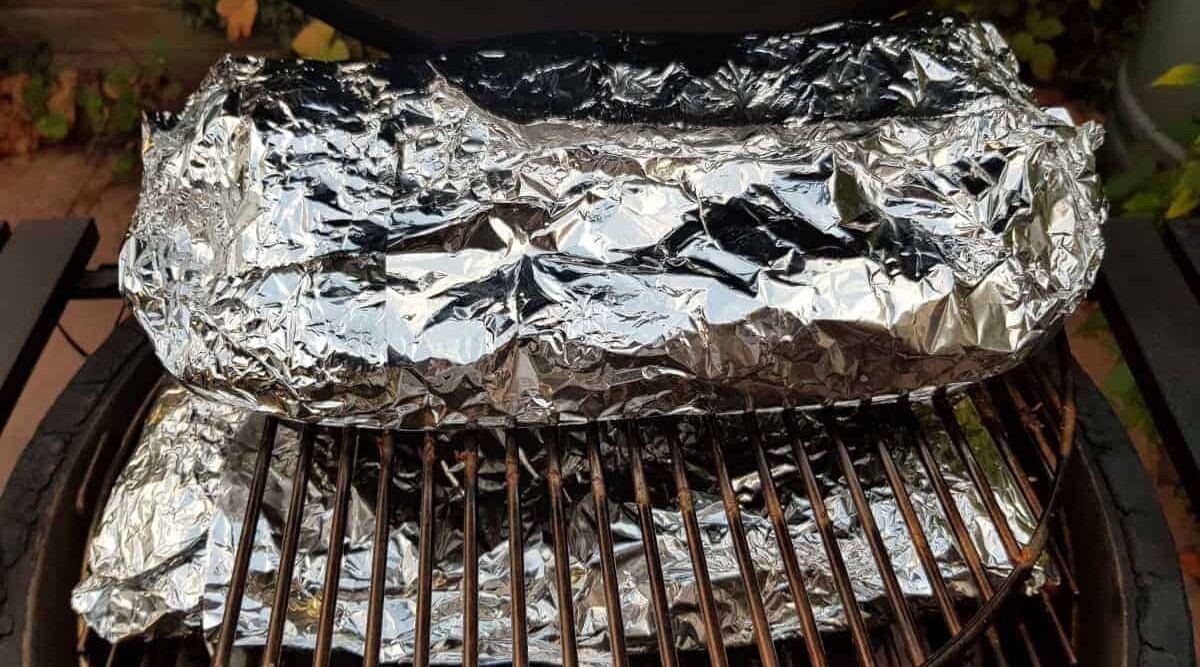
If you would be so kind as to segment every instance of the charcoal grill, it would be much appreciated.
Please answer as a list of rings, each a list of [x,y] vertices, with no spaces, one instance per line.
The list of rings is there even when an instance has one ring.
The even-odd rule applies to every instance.
[[[687,418],[693,438],[671,441],[667,470],[643,462],[640,431],[633,421],[610,428],[595,423],[549,427],[544,530],[552,544],[557,600],[571,600],[566,517],[569,502],[560,463],[569,455],[587,460],[608,628],[607,647],[612,664],[913,667],[947,665],[1135,665],[1192,663],[1190,624],[1165,527],[1120,427],[1086,379],[1076,388],[1077,372],[1062,341],[1056,353],[968,391],[972,406],[1038,524],[1027,542],[1019,543],[945,393],[931,398],[932,410],[999,534],[1012,571],[1001,580],[989,575],[907,402],[822,411],[831,438],[819,444],[790,433],[791,462],[800,472],[846,621],[846,632],[818,632],[805,579],[786,528],[785,500],[773,482],[757,416]],[[242,526],[255,526],[262,508],[269,463],[279,429],[300,429],[302,445],[281,540],[281,566],[271,600],[270,622],[263,647],[236,647],[233,633],[247,588],[253,531],[241,532],[220,629],[209,638],[165,624],[160,635],[107,644],[72,616],[67,602],[85,553],[86,540],[118,472],[132,451],[162,373],[140,331],[128,323],[88,363],[32,441],[0,504],[0,564],[4,566],[0,616],[0,663],[33,667],[73,665],[108,666],[380,665],[387,522],[375,526],[366,640],[359,655],[333,649],[334,604],[321,604],[314,650],[285,649],[284,626],[317,427],[268,421],[260,447]],[[462,492],[462,664],[479,665],[478,571],[479,467],[504,461],[507,526],[522,525],[521,489],[531,480],[518,460],[517,429],[506,430],[503,452],[481,451],[474,430],[458,432],[450,449],[435,445],[434,434],[339,429],[336,493],[322,600],[335,600],[357,449],[375,452],[382,480],[401,472],[420,477],[415,664],[430,662],[436,510],[443,501],[433,481],[435,465],[456,460]],[[704,633],[705,651],[676,651],[657,539],[642,540],[654,618],[656,651],[630,652],[624,633],[608,502],[608,498],[634,502],[642,536],[655,536],[653,509],[676,508],[682,515]],[[714,466],[753,632],[750,646],[725,645],[686,462],[700,456]],[[755,474],[779,550],[779,561],[801,628],[800,640],[773,636],[745,531],[735,478]],[[886,595],[869,610],[858,602],[813,467],[821,458],[843,474]],[[882,469],[930,585],[932,602],[920,606],[904,596],[860,481],[852,451]],[[952,598],[892,457],[900,446],[917,452],[979,598]],[[309,10],[388,49],[404,31],[389,3],[310,0]],[[789,4],[754,16],[739,8],[732,13],[747,24],[729,25],[729,12],[687,12],[705,30],[772,28],[811,23],[819,4]],[[513,26],[496,26],[490,15],[465,13],[451,3],[436,10],[471,18],[446,34],[428,34],[432,42],[453,42],[497,32],[530,30],[526,13],[509,13]],[[511,663],[528,665],[524,568],[514,567],[510,586],[514,609]],[[562,665],[579,665],[573,604],[559,604]],[[629,13],[604,8],[626,29],[660,30],[664,19],[631,3]],[[1058,576],[1027,595],[1027,584],[1036,565],[1049,566]],[[378,483],[375,516],[387,517],[394,488]],[[522,558],[522,532],[507,531],[509,559]],[[419,464],[393,456],[399,444],[420,451]],[[730,428],[744,435],[750,446],[744,451],[728,447]],[[619,475],[600,460],[616,452]],[[582,430],[582,445],[564,434]],[[861,428],[841,428],[846,417]]]
[[[1038,523],[1026,545],[1018,542],[953,408],[943,393],[932,397],[932,408],[1005,545],[1012,571],[1002,580],[990,577],[908,403],[859,407],[854,417],[866,429],[845,429],[838,420],[847,410],[825,410],[820,417],[830,426],[828,443],[806,442],[798,436],[793,412],[785,411],[793,461],[801,475],[846,618],[847,633],[819,633],[767,457],[755,413],[731,418],[688,418],[695,436],[687,441],[670,439],[670,470],[653,472],[673,478],[673,502],[682,514],[704,628],[705,652],[676,651],[657,539],[642,539],[653,603],[657,652],[631,655],[626,645],[607,499],[613,494],[634,500],[643,537],[656,535],[651,511],[663,502],[651,490],[634,421],[603,429],[596,423],[549,428],[546,485],[558,600],[573,600],[568,554],[562,456],[570,453],[587,459],[608,624],[608,649],[612,664],[822,665],[1078,664],[1080,608],[1072,542],[1058,511],[1075,467],[1074,372],[1033,363],[969,392],[970,401]],[[355,664],[359,657],[332,649],[335,605],[356,447],[377,451],[381,479],[392,479],[397,465],[394,449],[401,440],[420,451],[419,577],[416,595],[415,665],[430,663],[437,495],[433,469],[440,460],[461,462],[463,555],[461,656],[464,666],[479,663],[477,518],[481,453],[473,429],[463,429],[453,440],[453,451],[445,451],[431,433],[336,429],[339,469],[315,650],[285,650],[283,638],[316,426],[283,424],[271,418],[264,429],[242,526],[257,526],[273,448],[280,428],[299,428],[301,443],[281,543],[281,555],[265,643],[260,649],[235,647],[234,634],[247,585],[254,531],[241,531],[222,622],[211,656],[211,665]],[[724,644],[685,462],[704,452],[714,465],[753,630],[753,647],[735,649]],[[756,472],[804,638],[777,642],[769,625],[728,462],[734,455]],[[844,476],[886,594],[886,605],[868,622],[858,602],[813,470],[814,459],[830,455]],[[903,595],[859,477],[851,451],[868,453],[884,472],[932,590],[933,610],[917,608]],[[893,446],[913,447],[919,456],[980,597],[976,604],[952,598],[892,456]],[[159,656],[167,655],[169,664],[209,664],[202,639],[128,642],[111,647],[86,632],[79,647],[91,665],[158,664]],[[360,664],[380,665],[388,525],[376,520],[366,636]],[[503,437],[509,561],[523,563],[521,486],[524,481],[516,444],[518,429],[507,429]],[[512,567],[513,610],[512,664],[528,664],[524,567]],[[563,665],[579,665],[572,603],[557,606]],[[1028,575],[1044,554],[1060,578],[1029,596],[1022,594]],[[602,464],[602,449],[619,454],[628,479],[613,479]],[[729,428],[742,430],[752,451],[731,453],[724,444]],[[378,484],[374,515],[389,516],[391,484]],[[583,430],[582,451],[568,453],[570,430]]]

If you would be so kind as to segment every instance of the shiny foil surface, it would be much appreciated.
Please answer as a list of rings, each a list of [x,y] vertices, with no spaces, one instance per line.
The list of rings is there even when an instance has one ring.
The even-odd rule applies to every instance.
[[[677,646],[684,650],[704,650],[704,631],[697,604],[697,588],[675,496],[667,438],[678,438],[683,448],[724,638],[729,646],[751,644],[752,624],[717,484],[711,444],[716,436],[723,444],[774,638],[797,637],[800,629],[774,535],[767,519],[743,414],[709,420],[650,419],[631,423],[603,422],[563,429],[560,441],[576,629],[583,665],[609,665],[607,623],[588,465],[583,446],[588,428],[596,428],[602,449],[624,626],[632,652],[656,651],[654,615],[629,471],[630,451],[643,455]],[[89,561],[90,573],[74,592],[73,606],[99,635],[111,641],[141,633],[169,634],[201,628],[211,640],[219,627],[264,417],[222,405],[172,384],[162,392],[95,530]],[[435,664],[458,664],[462,655],[462,447],[468,437],[476,437],[480,453],[478,514],[480,651],[483,663],[511,659],[511,603],[504,478],[504,431],[482,430],[439,432],[435,476],[432,650]],[[779,412],[755,417],[816,617],[822,630],[845,629],[845,618],[791,448],[792,441],[805,442],[860,606],[871,623],[886,606],[881,580],[828,440],[828,427],[810,413],[795,413],[797,427],[790,435]],[[837,419],[904,594],[932,614],[929,584],[875,454],[875,438],[885,435],[941,572],[955,597],[978,596],[917,453],[890,425],[887,406],[837,412]],[[540,663],[559,664],[561,652],[546,482],[546,441],[556,429],[515,430],[521,463],[520,491],[530,657]],[[388,662],[411,660],[414,645],[421,434],[401,434],[396,440],[381,656]],[[284,637],[286,646],[313,648],[320,608],[336,476],[337,451],[332,433],[322,429],[316,439]],[[279,429],[237,631],[238,646],[261,645],[265,638],[299,443],[298,433],[285,425]],[[378,464],[375,444],[365,432],[358,444],[335,620],[335,646],[361,654],[365,634]],[[919,432],[927,441],[987,569],[998,580],[1011,571],[1004,547],[944,428],[928,404],[916,404]],[[950,400],[1019,543],[1029,540],[1035,521],[967,398],[956,397]]]
[[[339,64],[230,57],[218,63],[179,115],[157,117],[146,125],[142,198],[121,256],[121,288],[167,369],[188,386],[229,403],[302,421],[412,429],[472,423],[485,426],[721,412],[855,400],[980,380],[1019,363],[1072,310],[1095,278],[1103,249],[1100,228],[1106,213],[1092,160],[1102,129],[1033,104],[1013,57],[994,28],[956,18],[913,16],[886,22],[848,22],[802,32],[725,37],[552,35],[375,62]]]

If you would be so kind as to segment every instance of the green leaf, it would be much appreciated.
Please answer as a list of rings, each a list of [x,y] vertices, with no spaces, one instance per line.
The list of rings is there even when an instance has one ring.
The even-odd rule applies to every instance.
[[[1105,191],[1109,201],[1118,202],[1124,201],[1131,196],[1145,184],[1150,176],[1134,172],[1125,172],[1104,180]]]
[[[1178,181],[1179,186],[1185,187],[1200,193],[1200,162],[1187,162],[1183,168]]]
[[[1200,203],[1200,193],[1188,187],[1181,185],[1176,191],[1164,216],[1169,219],[1173,219],[1183,217],[1195,210]]]
[[[1039,20],[1030,27],[1030,31],[1034,37],[1043,40],[1050,40],[1064,33],[1065,28],[1059,19],[1054,17],[1047,17]]]
[[[1088,0],[1089,7],[1093,10],[1097,11],[1101,9],[1103,5],[1103,0]]]
[[[1200,64],[1191,63],[1178,65],[1171,68],[1154,81],[1151,85],[1156,87],[1169,86],[1181,86],[1200,85]]]
[[[1106,193],[1110,200],[1120,202],[1132,196],[1137,190],[1142,189],[1155,174],[1156,166],[1154,159],[1148,154],[1143,153],[1132,158],[1129,169],[1111,178],[1105,179],[1105,187]]]
[[[115,100],[119,99],[123,94],[131,88],[134,80],[133,74],[128,67],[122,66],[118,66],[106,73],[101,86],[103,93],[109,98]]]
[[[327,61],[340,61],[347,60],[350,56],[348,45],[344,39],[335,39],[321,55],[319,59]]]
[[[345,40],[336,37],[333,28],[324,22],[317,20],[312,20],[295,37],[291,43],[292,49],[299,55],[305,58],[327,61],[334,61],[345,60],[349,58],[349,49]]]
[[[1185,118],[1168,122],[1163,128],[1163,133],[1178,143],[1186,145],[1194,143],[1200,139],[1200,118]]]
[[[138,94],[133,89],[126,89],[116,101],[112,108],[112,119],[114,127],[120,133],[127,134],[136,130],[140,124],[140,102]]]
[[[1048,80],[1053,78],[1057,63],[1057,58],[1054,49],[1048,44],[1040,42],[1035,45],[1033,53],[1029,61],[1031,69],[1035,77],[1041,80]]]
[[[88,124],[88,129],[91,134],[97,135],[103,132],[107,119],[107,114],[103,96],[94,88],[88,86],[80,88],[77,92],[77,101],[84,114]]]
[[[1035,50],[1036,43],[1031,33],[1022,31],[1017,33],[1010,38],[1010,44],[1014,52],[1020,60],[1026,62],[1030,61]]]
[[[37,118],[35,123],[38,134],[45,138],[56,142],[65,139],[70,130],[70,123],[67,117],[60,113],[56,112],[51,112]]]
[[[1166,207],[1167,203],[1164,196],[1155,192],[1140,192],[1130,197],[1124,204],[1123,209],[1124,213],[1133,217],[1146,218],[1157,218]]]

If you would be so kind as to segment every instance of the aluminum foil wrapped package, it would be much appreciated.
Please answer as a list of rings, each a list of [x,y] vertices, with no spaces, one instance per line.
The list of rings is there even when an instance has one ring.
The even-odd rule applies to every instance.
[[[724,640],[730,646],[752,644],[752,623],[708,444],[718,434],[722,440],[774,638],[797,638],[800,627],[740,416],[710,423],[661,419],[640,421],[634,429],[603,423],[566,429],[561,442],[568,552],[580,659],[588,667],[609,664],[608,636],[595,513],[584,441],[588,428],[597,428],[605,467],[623,620],[631,651],[656,651],[656,627],[627,459],[631,437],[640,440],[676,643],[683,650],[704,650],[704,632],[682,518],[675,502],[668,438],[677,438],[683,448]],[[74,591],[73,606],[99,635],[111,641],[142,633],[168,634],[201,630],[211,639],[220,625],[263,423],[262,415],[211,401],[175,385],[163,390],[97,524],[89,558],[89,575]],[[478,512],[480,653],[483,663],[510,660],[512,614],[505,502],[504,432],[457,430],[436,434],[432,648],[434,664],[457,664],[461,660],[463,463],[458,456],[465,437],[476,437],[480,455]],[[801,412],[790,435],[778,413],[759,416],[760,432],[814,612],[821,630],[844,629],[846,622],[811,507],[791,453],[792,437],[812,443],[809,453],[859,604],[870,623],[886,608],[883,585],[822,422]],[[555,437],[553,428],[514,431],[521,464],[520,491],[530,658],[541,664],[558,664],[561,654],[555,572],[546,484],[546,438]],[[386,662],[411,661],[415,629],[421,434],[397,436],[386,572],[382,656]],[[315,641],[334,500],[338,449],[330,432],[317,433],[283,637],[287,646],[312,649]],[[298,433],[285,425],[279,429],[235,637],[240,647],[264,643],[299,448]],[[364,437],[357,447],[335,621],[335,646],[343,651],[363,651],[379,467],[376,448]],[[844,411],[840,425],[904,595],[930,604],[930,586],[874,452],[876,436],[862,429],[879,424],[880,408],[872,408],[864,420]],[[999,579],[1012,571],[1003,543],[945,430],[926,404],[916,404],[919,425],[988,572]],[[918,454],[897,439],[891,450],[942,575],[956,598],[978,595]],[[1018,542],[1027,543],[1035,522],[1016,485],[980,424],[969,399],[951,399]]]
[[[1092,163],[1102,130],[1036,106],[1018,77],[1017,63],[994,28],[955,18],[916,16],[885,22],[851,22],[795,33],[698,38],[582,34],[507,41],[380,62],[341,64],[232,58],[219,62],[179,115],[154,118],[145,131],[143,195],[121,257],[121,288],[167,369],[189,386],[237,405],[305,421],[410,428],[475,422],[485,426],[734,410],[860,399],[979,380],[1017,364],[1072,310],[1094,279],[1101,258],[1104,204]]]

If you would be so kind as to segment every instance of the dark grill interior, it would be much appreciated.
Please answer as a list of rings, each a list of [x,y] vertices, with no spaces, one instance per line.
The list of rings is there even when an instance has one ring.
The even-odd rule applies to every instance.
[[[794,413],[784,412],[792,461],[804,483],[849,631],[819,633],[787,524],[782,496],[774,483],[758,419],[752,412],[735,418],[686,418],[696,436],[689,443],[668,437],[670,466],[645,462],[638,423],[573,425],[540,430],[547,447],[545,482],[558,600],[572,599],[562,462],[567,454],[587,460],[607,619],[622,618],[608,498],[635,502],[642,535],[655,535],[652,509],[673,503],[681,513],[698,592],[706,651],[676,651],[657,539],[642,540],[653,606],[657,652],[630,654],[622,622],[609,624],[608,648],[613,664],[714,665],[1050,665],[1075,664],[1079,589],[1073,576],[1070,534],[1057,510],[1073,448],[1075,413],[1072,373],[1032,364],[968,392],[973,406],[1038,524],[1023,547],[1006,519],[958,417],[944,395],[934,396],[933,410],[999,534],[1012,569],[1002,581],[989,574],[908,402],[858,408],[854,427],[839,419],[848,411],[829,409],[818,416],[831,437],[821,445],[844,477],[884,587],[884,601],[865,613],[856,597],[814,470],[815,445],[801,437]],[[430,663],[431,625],[438,498],[434,467],[444,460],[461,462],[463,590],[462,663],[479,664],[478,578],[481,463],[496,455],[483,453],[471,428],[452,437],[452,453],[434,435],[340,429],[336,494],[322,600],[335,600],[357,447],[377,450],[380,480],[416,471],[417,462],[395,456],[400,439],[420,439],[419,533],[415,664]],[[282,637],[292,586],[276,586],[264,647],[235,648],[233,631],[246,589],[254,531],[241,531],[226,607],[211,657],[200,637],[128,640],[112,647],[83,629],[80,650],[91,665],[269,665],[380,664],[388,525],[376,521],[366,635],[361,657],[332,649],[335,604],[321,604],[314,651],[285,650]],[[685,462],[702,454],[714,465],[753,630],[752,647],[725,647]],[[774,641],[744,528],[730,463],[734,458],[744,469],[757,470],[764,509],[771,523],[804,639]],[[942,575],[892,453],[898,445],[917,451],[970,577],[980,594],[978,600],[954,599]],[[930,585],[932,598],[920,605],[904,596],[859,477],[863,456],[882,469]],[[278,581],[292,581],[316,426],[303,426],[292,494],[281,539]],[[517,442],[521,429],[504,432],[505,507],[482,510],[504,515],[507,527],[522,526],[521,488],[524,480]],[[263,436],[243,525],[257,525],[279,422],[270,419]],[[512,664],[528,664],[524,567],[512,567]],[[563,665],[579,665],[573,604],[557,605]],[[1022,594],[1027,577],[1043,555],[1060,577],[1029,597]],[[394,502],[391,484],[377,484],[376,516],[388,516]],[[507,530],[509,562],[523,562],[522,530]],[[601,458],[616,455],[627,476],[616,480]],[[740,430],[748,447],[730,448],[730,429]]]

